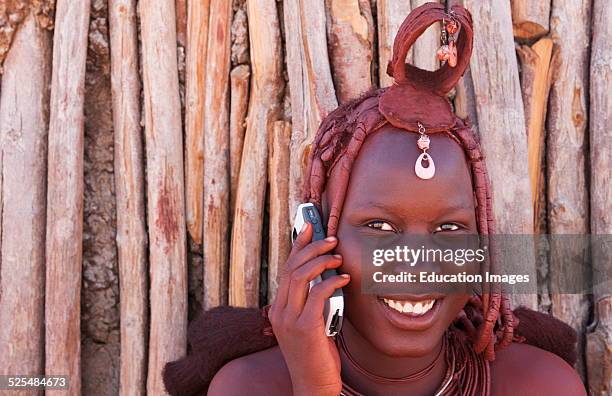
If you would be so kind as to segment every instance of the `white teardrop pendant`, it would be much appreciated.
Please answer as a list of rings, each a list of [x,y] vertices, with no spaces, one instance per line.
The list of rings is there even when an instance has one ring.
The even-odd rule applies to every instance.
[[[435,165],[433,160],[431,156],[427,152],[423,152],[418,158],[415,164],[415,172],[418,177],[425,180],[430,179],[434,176],[435,172]],[[424,161],[426,161],[428,165],[427,167],[424,167],[423,164]]]

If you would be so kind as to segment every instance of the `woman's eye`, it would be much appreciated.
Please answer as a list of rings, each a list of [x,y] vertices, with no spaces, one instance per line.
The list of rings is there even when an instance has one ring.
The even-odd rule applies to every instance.
[[[436,232],[449,231],[455,231],[459,230],[460,227],[456,224],[452,223],[444,223],[436,228],[435,231]]]
[[[377,220],[378,221],[373,221],[367,224],[368,227],[371,228],[382,231],[395,231],[395,229],[388,223],[383,221]]]

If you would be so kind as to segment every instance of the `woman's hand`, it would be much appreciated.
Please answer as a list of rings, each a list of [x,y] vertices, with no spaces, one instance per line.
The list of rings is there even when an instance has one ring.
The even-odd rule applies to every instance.
[[[337,244],[337,239],[333,237],[311,243],[312,235],[312,225],[307,222],[293,244],[291,253],[281,272],[279,286],[276,298],[269,312],[269,319],[283,355],[290,372],[294,395],[337,395],[341,392],[340,361],[338,351],[332,339],[326,336],[323,316],[325,300],[329,298],[335,290],[348,284],[350,277],[346,274],[331,277],[316,285],[309,291],[309,283],[325,270],[339,267],[342,263],[341,256],[328,254]]]

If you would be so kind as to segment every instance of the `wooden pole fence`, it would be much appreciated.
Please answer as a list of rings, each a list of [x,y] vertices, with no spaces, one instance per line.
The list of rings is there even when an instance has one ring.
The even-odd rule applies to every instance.
[[[228,304],[253,308],[274,301],[279,273],[290,250],[291,221],[302,198],[303,171],[320,121],[338,106],[368,91],[394,83],[386,73],[396,32],[407,14],[425,0],[159,0],[31,1],[7,2],[0,16],[0,324],[0,374],[70,375],[70,393],[164,395],[161,373],[165,363],[185,355],[188,320],[199,310]],[[463,4],[471,11],[474,25],[474,47],[470,66],[449,97],[457,115],[470,120],[482,146],[491,179],[498,234],[569,234],[596,240],[612,233],[609,217],[610,185],[610,43],[612,11],[605,0],[484,1],[480,0],[436,0],[448,6]],[[581,336],[578,368],[592,395],[607,395],[612,387],[609,364],[612,341],[612,298],[609,290],[610,256],[605,244],[593,243],[589,251],[576,244],[554,243],[537,251],[527,246],[524,266],[543,289],[540,295],[513,295],[513,302],[546,311],[571,324]],[[407,62],[431,70],[439,68],[440,23],[425,31],[407,55]],[[552,287],[567,270],[561,263],[569,254],[581,270],[571,274],[577,279],[594,279],[594,297],[554,293]],[[90,304],[96,252],[101,249],[117,255],[102,270],[118,281],[108,290],[95,290],[96,304]],[[111,238],[93,236],[98,221]],[[104,175],[94,195],[89,189]],[[107,316],[94,313],[101,307],[109,312]]]

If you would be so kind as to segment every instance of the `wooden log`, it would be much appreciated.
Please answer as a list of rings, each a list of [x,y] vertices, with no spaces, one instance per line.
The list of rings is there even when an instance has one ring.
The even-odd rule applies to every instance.
[[[176,20],[176,30],[177,42],[179,46],[185,47],[187,40],[188,18],[188,6],[194,7],[195,5],[188,4],[187,0],[175,0]],[[206,3],[201,0],[195,3]],[[207,25],[202,26],[206,27]]]
[[[291,135],[291,123],[283,121],[277,121],[274,125],[271,141],[271,147],[269,163],[269,174],[274,176],[269,179],[270,186],[269,201],[269,243],[268,266],[268,302],[274,301],[278,285],[278,276],[279,270],[285,263],[291,248],[291,241],[290,236],[291,230],[290,219],[287,215],[288,209],[289,177],[289,146]]]
[[[229,204],[230,185],[229,130],[229,78],[231,63],[231,34],[232,6],[230,1],[211,2],[210,15],[210,34],[208,38],[205,85],[204,148],[204,186],[203,219],[204,305],[205,309],[225,304],[227,300],[227,285],[229,250]]]
[[[518,234],[527,235],[533,233],[533,213],[528,175],[525,121],[512,29],[511,12],[509,3],[501,2],[483,2],[475,0],[464,0],[464,4],[472,12],[474,27],[474,49],[470,64],[473,81],[479,129],[483,152],[487,160],[487,167],[492,187],[493,209],[498,234]],[[524,267],[532,279],[536,279],[535,266],[535,253],[533,247],[525,247]],[[516,294],[512,296],[514,305],[521,304],[531,308],[537,308],[537,298],[535,294]],[[490,42],[495,42],[496,46],[491,46]]]
[[[551,88],[547,130],[548,221],[550,234],[587,234],[589,230],[588,209],[588,194],[586,178],[586,95],[588,87],[588,49],[590,36],[591,2],[586,0],[578,1],[559,0],[554,2],[551,17],[551,34],[557,52],[556,61],[550,71],[554,77]],[[589,305],[587,295],[569,294],[561,292],[552,295],[552,314],[574,327],[580,333],[579,344],[579,359],[576,368],[584,379],[585,375],[583,356],[584,338],[582,332],[588,318]],[[579,282],[587,277],[586,256],[580,244],[569,244],[564,241],[553,240],[551,244],[550,259],[550,268],[551,284],[558,284],[572,263],[572,278]]]
[[[236,66],[242,64],[249,64],[249,43],[248,24],[246,7],[246,3],[243,1],[237,1],[233,3],[235,11],[233,17],[231,30],[232,36],[232,52],[231,57],[232,61],[232,65]]]
[[[186,209],[187,229],[190,236],[195,243],[202,244],[202,232],[204,185],[204,118],[205,110],[204,101],[206,90],[205,86],[206,68],[206,58],[208,43],[208,29],[210,0],[189,1],[186,63],[185,134],[186,143],[185,156]]]
[[[313,140],[322,118],[338,106],[333,84],[327,49],[327,41],[325,33],[325,8],[323,2],[310,2],[303,0],[287,0],[284,4],[284,17],[286,33],[287,65],[289,80],[292,111],[292,134],[290,150],[291,154],[289,211],[288,215],[291,219],[302,197],[303,170],[306,166],[310,144]]]
[[[471,70],[470,71],[469,66],[464,75],[459,81],[455,88],[454,109],[457,116],[463,119],[469,119],[473,126],[473,130],[478,134],[478,120],[475,96]]]
[[[373,56],[374,28],[370,0],[325,0],[328,19],[328,33],[330,58],[338,102],[343,103],[356,98],[372,88],[372,75],[371,71]]]
[[[249,150],[243,150],[232,231],[229,304],[235,306],[255,307],[259,305],[259,277],[265,196],[267,174],[268,144],[273,131],[274,121],[278,120],[280,113],[280,103],[283,93],[283,79],[282,75],[280,25],[275,0],[248,0],[247,7],[249,22],[251,59],[253,79],[244,145]]]
[[[393,82],[393,78],[386,74],[387,66],[392,56],[393,43],[397,32],[403,21],[410,12],[411,8],[410,1],[402,0],[377,0],[378,45],[379,63],[379,87],[385,87],[390,86]],[[413,59],[412,49],[410,49],[406,59],[406,63],[412,63]]]
[[[70,379],[69,395],[78,395],[81,390],[80,365],[80,311],[83,214],[83,160],[84,146],[83,125],[84,82],[90,7],[90,0],[78,2],[61,0],[57,2],[53,48],[53,61],[50,104],[50,119],[48,137],[48,171],[47,214],[46,247],[45,342],[46,349],[45,366],[45,375],[68,375]],[[46,391],[53,394],[66,391]]]
[[[534,1],[530,0],[511,0],[512,11],[513,33],[515,38],[521,40],[533,40],[538,38],[547,34],[549,30],[549,21],[551,1],[547,0]]]
[[[304,45],[304,52],[309,85],[308,84],[311,110],[311,122],[317,129],[320,122],[327,114],[338,106],[334,90],[328,53],[328,46],[325,27],[326,16],[325,11],[324,4],[316,2],[315,3],[304,0],[300,0],[300,6],[299,12],[301,24],[302,38]]]
[[[3,176],[1,171],[0,173],[0,208],[3,207],[3,187],[2,189],[3,181]],[[0,304],[2,304],[2,264],[1,255],[0,258]],[[2,169],[3,165],[3,156],[1,148],[1,141],[0,144],[0,169]],[[2,239],[2,222],[0,218],[0,242]],[[2,92],[1,87],[1,78],[0,81],[0,97]]]
[[[468,67],[464,74],[455,87],[455,95],[453,99],[454,109],[456,115],[463,119],[467,119],[471,122],[474,133],[478,135],[479,130],[478,125],[478,120],[475,95],[471,69]],[[454,5],[460,5],[465,6],[465,0],[447,0],[447,7],[451,8]]]
[[[441,26],[440,23],[435,23],[424,32],[414,44],[413,49],[413,64],[418,67],[427,70],[433,71],[439,68],[439,62],[437,58],[436,53],[441,44],[440,43]],[[412,0],[412,10],[428,2],[432,0]],[[435,0],[436,3],[441,1]]]
[[[147,212],[149,237],[150,287],[150,336],[148,362],[147,394],[165,394],[161,374],[165,363],[184,356],[186,351],[187,307],[187,284],[185,206],[183,176],[183,146],[177,60],[177,45],[175,29],[175,9],[173,0],[141,0],[139,4],[142,44],[142,68],[144,93],[147,182]]]
[[[242,155],[248,107],[250,75],[250,67],[247,65],[239,65],[233,69],[230,75],[230,173],[230,182],[231,186],[230,199],[231,203],[230,208],[230,214],[234,212],[240,166]]]
[[[300,11],[300,0],[287,0],[283,7],[283,14],[285,34],[286,63],[291,110],[292,129],[290,150],[289,211],[295,210],[302,199],[302,187],[303,173],[302,160],[305,160],[304,151],[307,146],[307,136],[313,137],[317,127],[309,124],[307,109],[308,100],[307,96],[309,91],[307,76],[305,72],[305,57],[302,34]],[[300,160],[299,166],[292,162]],[[292,218],[291,213],[287,213],[288,218]]]
[[[529,174],[534,212],[534,233],[539,229],[539,194],[543,182],[541,168],[545,140],[544,129],[548,99],[549,87],[549,68],[552,55],[553,41],[548,38],[542,38],[532,46],[525,45],[516,47],[521,65],[521,83],[526,120]]]
[[[612,35],[612,11],[607,1],[595,0],[593,4],[592,35],[590,70],[590,127],[589,131],[590,141],[590,217],[591,235],[603,239],[612,234],[612,220],[609,214],[612,203],[612,184],[610,179],[612,137],[610,133],[612,126],[612,102],[609,97],[612,90],[612,70],[610,66],[612,51],[609,40]],[[612,327],[612,287],[609,275],[612,271],[612,251],[609,244],[594,244],[592,254],[594,288],[594,331],[587,336],[587,369],[590,394],[600,396],[607,395],[612,389]]]
[[[144,161],[142,145],[140,118],[140,85],[138,65],[138,38],[135,0],[109,0],[109,18],[114,141],[114,166],[117,218],[117,244],[120,288],[121,346],[120,387],[121,394],[145,395],[148,322],[147,271],[147,240],[145,220],[144,177]]]
[[[45,240],[46,193],[46,165],[49,88],[51,74],[51,34],[38,26],[34,16],[30,14],[15,34],[13,44],[5,59],[0,98],[0,134],[2,138],[0,146],[0,190],[4,194],[0,201],[0,229],[5,231],[1,244],[1,259],[0,288],[2,292],[0,308],[0,354],[3,362],[0,366],[0,376],[20,373],[27,375],[40,375],[43,371],[44,350]]]

